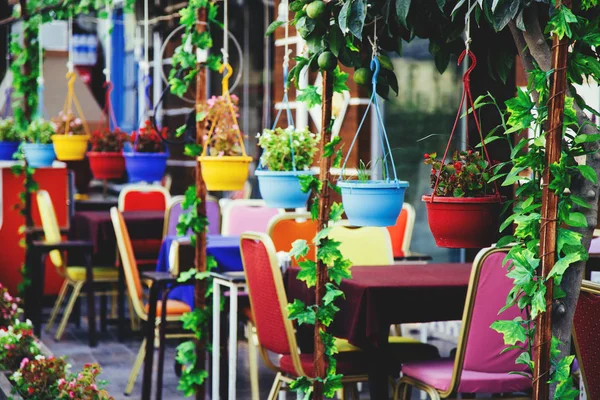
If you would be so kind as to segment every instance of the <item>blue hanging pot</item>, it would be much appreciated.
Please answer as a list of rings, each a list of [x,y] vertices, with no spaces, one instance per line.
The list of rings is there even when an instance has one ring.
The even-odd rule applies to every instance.
[[[8,141],[2,141],[4,142],[0,142],[0,160],[2,161],[13,160],[13,155],[18,149],[20,142]]]
[[[314,175],[316,173],[310,170],[304,171],[280,171],[256,170],[255,173],[258,179],[260,193],[267,206],[273,208],[283,208],[288,209],[305,207],[311,192],[306,193],[302,192],[300,181],[300,176]]]
[[[410,185],[405,181],[387,181],[377,180],[364,182],[353,180],[341,180],[337,182],[337,186],[341,188],[343,207],[351,225],[356,226],[394,226],[402,209],[406,188]]]
[[[146,182],[150,183],[154,182],[161,181],[165,172],[169,155],[167,152],[157,153],[124,152],[127,173],[131,182]]]
[[[29,166],[33,168],[50,167],[55,159],[55,153],[53,144],[28,143],[24,143],[23,147],[25,158]]]

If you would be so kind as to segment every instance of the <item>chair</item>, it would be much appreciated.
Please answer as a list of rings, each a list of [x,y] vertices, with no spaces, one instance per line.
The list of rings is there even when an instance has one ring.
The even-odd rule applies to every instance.
[[[68,289],[72,287],[72,292],[69,298],[60,323],[55,335],[57,341],[61,340],[65,328],[68,322],[74,306],[85,283],[86,279],[86,268],[82,266],[67,266],[62,253],[58,250],[52,250],[49,255],[60,276],[64,278],[63,284],[51,313],[50,318],[45,328],[46,332],[50,332],[58,313],[67,294]],[[49,193],[44,190],[39,190],[36,197],[46,242],[54,244],[62,241],[60,231],[55,212]],[[94,267],[94,283],[118,283],[118,270],[113,267]]]
[[[121,191],[118,198],[118,207],[119,211],[166,211],[171,196],[168,190],[162,186],[158,185],[138,184],[131,184],[125,186]]]
[[[293,324],[287,317],[287,300],[280,269],[276,259],[275,248],[271,239],[264,233],[247,232],[241,235],[240,241],[242,258],[247,279],[247,286],[262,358],[266,365],[277,373],[268,398],[270,400],[276,399],[281,389],[282,383],[289,383],[297,377],[301,376],[314,377],[313,362],[313,354],[300,354],[297,344]],[[368,379],[365,369],[366,363],[364,352],[349,352],[340,354],[336,357],[338,372],[344,375],[342,382],[345,386]],[[280,356],[278,365],[273,364],[269,358],[267,350]]]
[[[357,228],[341,225],[335,225],[329,233],[329,237],[337,241],[341,242],[339,249],[344,257],[350,260],[353,265],[390,265],[394,263],[394,258],[392,250],[392,244],[388,230],[382,227],[361,227]]]
[[[394,258],[401,258],[410,255],[410,247],[416,214],[413,206],[405,202],[403,205],[401,212],[394,226],[387,227],[391,238],[393,254]]]
[[[293,242],[299,239],[304,239],[310,244],[318,232],[318,226],[317,222],[312,220],[310,213],[286,213],[274,216],[269,222],[267,229],[267,233],[272,240],[277,252],[283,251],[290,252]],[[314,247],[311,245],[309,251],[306,256],[306,259],[315,260],[315,254]],[[292,263],[297,266],[297,260],[293,259]]]
[[[600,284],[587,281],[583,281],[580,294],[576,308],[573,323],[573,339],[577,357],[586,393],[588,399],[596,399],[600,398],[600,374],[598,370],[598,366],[600,362],[600,354],[598,351],[598,345],[600,342]]]
[[[163,239],[167,236],[178,236],[177,227],[179,221],[179,217],[185,212],[182,207],[182,204],[184,200],[184,196],[174,196],[170,200],[165,213],[165,219],[163,231]],[[209,196],[206,200],[207,219],[209,223],[208,230],[208,234],[220,234],[220,209],[217,200]]]
[[[410,362],[403,364],[402,369],[403,376],[398,383],[394,398],[407,399],[408,389],[412,386],[424,391],[434,400],[446,398],[455,393],[475,394],[482,393],[496,394],[526,392],[531,391],[532,381],[529,377],[510,373],[511,371],[526,372],[526,366],[514,363],[520,352],[515,350],[502,352],[505,348],[503,336],[489,327],[496,319],[511,320],[518,316],[523,316],[521,311],[515,306],[508,309],[498,316],[498,311],[505,306],[507,296],[513,286],[512,280],[506,276],[507,269],[502,266],[509,249],[501,248],[488,248],[480,251],[474,262],[469,285],[455,360],[448,359],[432,361]]]
[[[281,212],[278,209],[268,208],[263,200],[243,200],[231,200],[221,207],[222,217],[221,234],[225,236],[236,236],[248,231],[266,232],[270,219]]]
[[[128,293],[133,305],[132,310],[142,321],[147,321],[148,317],[148,305],[143,302],[144,294],[142,284],[140,277],[131,242],[123,216],[114,206],[110,212],[122,265],[124,272]],[[166,313],[167,317],[165,322],[178,322],[184,313],[191,311],[190,307],[186,303],[175,300],[167,300],[166,308]],[[139,350],[124,393],[128,396],[131,392],[144,360],[146,340],[144,338]],[[171,334],[167,333],[166,338],[190,338],[194,335],[185,333],[175,334]],[[157,304],[157,315],[161,315],[162,306],[164,306],[160,300]],[[156,322],[157,328],[162,322],[158,317]]]

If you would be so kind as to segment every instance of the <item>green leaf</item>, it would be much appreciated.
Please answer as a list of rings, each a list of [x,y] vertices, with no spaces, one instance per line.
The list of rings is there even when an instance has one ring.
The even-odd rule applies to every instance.
[[[318,232],[314,239],[313,238],[313,243],[317,246],[321,245],[321,241],[326,238],[327,238],[329,234],[333,228],[333,226],[328,226],[330,227],[325,228]]]
[[[566,245],[571,246],[581,246],[582,234],[563,228],[559,228],[557,235],[557,252],[562,253]]]
[[[549,273],[547,277],[548,280],[554,277],[559,281],[556,283],[560,283],[560,282],[564,273],[570,265],[582,260],[582,255],[579,253],[569,253],[557,261]]]
[[[338,297],[343,297],[344,293],[331,283],[326,283],[325,288],[325,294],[323,297],[323,304],[325,305],[329,305],[329,304],[334,302]]]
[[[305,257],[307,254],[309,250],[309,245],[308,245],[306,240],[302,239],[298,239],[292,243],[292,248],[289,253],[290,257],[298,258]]]
[[[339,249],[341,243],[330,239],[323,239],[320,246],[318,248],[317,254],[317,258],[325,264],[332,267],[337,260],[342,258],[342,255]]]
[[[318,88],[313,85],[308,85],[307,87],[299,91],[299,93],[297,97],[297,101],[305,102],[308,109],[321,104],[321,96],[318,92]]]
[[[407,27],[407,23],[406,19],[410,10],[411,0],[396,0],[396,15],[401,25],[406,28]]]
[[[545,297],[546,293],[546,287],[542,284],[538,283],[537,288],[533,296],[531,303],[531,318],[534,319],[541,313],[546,312],[546,301]]]
[[[546,33],[550,32],[553,34],[557,35],[560,40],[565,36],[571,38],[572,36],[571,24],[575,23],[577,22],[577,18],[567,6],[561,5],[555,12],[548,23],[546,29]]]
[[[330,326],[334,319],[335,315],[339,310],[339,308],[330,302],[328,305],[323,304],[317,309],[316,316],[317,320],[327,327]]]
[[[504,343],[508,345],[514,345],[517,343],[526,343],[527,339],[527,333],[526,329],[523,324],[524,322],[521,317],[518,317],[513,320],[509,321],[496,321],[492,323],[490,327],[497,332],[503,335],[504,339]]]
[[[587,221],[585,217],[582,213],[578,212],[573,212],[569,213],[568,218],[563,222],[570,226],[577,227],[586,227],[587,225]]]
[[[312,287],[316,285],[317,276],[316,269],[316,263],[311,260],[306,260],[298,263],[300,270],[297,275],[297,279],[305,282],[307,287]]]
[[[306,324],[315,324],[316,320],[316,315],[315,311],[311,308],[307,308],[303,302],[296,298],[293,303],[288,304],[287,308],[288,314],[289,319],[297,321],[299,325]]]
[[[287,23],[286,21],[276,20],[270,24],[266,31],[265,36],[269,36],[270,35],[279,27]]]
[[[186,144],[184,148],[184,155],[192,157],[196,157],[200,155],[202,152],[202,146],[194,143],[192,144]]]
[[[574,141],[576,144],[589,143],[600,141],[600,134],[580,134],[576,136],[575,135]]]
[[[584,178],[593,183],[596,184],[598,183],[598,178],[596,173],[594,169],[586,165],[577,165],[576,167]]]
[[[534,363],[531,359],[531,355],[527,352],[524,352],[519,355],[515,361],[516,364],[522,364],[528,366],[529,369],[533,371],[534,367]]]
[[[335,202],[331,205],[330,210],[330,221],[331,221],[335,222],[340,220],[344,212],[344,209],[342,204],[337,202]]]
[[[339,258],[335,260],[333,267],[332,265],[328,270],[329,279],[339,285],[341,284],[342,279],[350,279],[352,276],[350,270],[352,264],[348,259]]]
[[[323,390],[325,397],[329,398],[333,398],[338,390],[342,389],[342,381],[343,375],[341,374],[330,375],[328,374],[324,381]]]
[[[344,34],[349,31],[348,22],[350,15],[351,8],[352,2],[351,0],[346,0],[348,1],[345,1],[339,13],[338,18],[338,23],[341,30]]]
[[[346,82],[348,81],[349,74],[345,72],[342,72],[338,65],[333,72],[333,91],[336,93],[342,93],[350,90]]]
[[[334,25],[330,27],[329,38],[329,48],[334,55],[338,57],[343,50],[345,46],[345,38],[338,25]]]
[[[350,13],[348,19],[348,28],[351,33],[358,39],[362,41],[362,34],[367,13],[367,0],[352,0],[350,8]]]

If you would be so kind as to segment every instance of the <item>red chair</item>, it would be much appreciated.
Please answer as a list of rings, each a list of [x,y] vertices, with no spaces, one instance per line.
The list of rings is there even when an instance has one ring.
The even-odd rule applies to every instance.
[[[273,242],[266,234],[250,232],[241,235],[241,253],[247,280],[247,286],[259,343],[261,356],[266,365],[277,373],[268,400],[276,400],[283,382],[289,383],[297,377],[302,376],[314,377],[313,360],[313,354],[300,354],[297,344],[293,324],[287,317],[287,300],[283,283],[283,279],[276,258]],[[366,360],[364,352],[344,352],[337,356],[337,371],[344,375],[342,382],[345,386],[356,382],[367,381]],[[269,358],[267,351],[279,355],[279,365],[275,365]]]
[[[505,348],[503,336],[491,329],[490,325],[498,319],[511,320],[518,316],[524,316],[516,306],[510,308],[498,315],[499,310],[505,306],[507,295],[513,287],[513,281],[506,276],[507,268],[503,264],[508,249],[489,248],[481,250],[474,262],[463,317],[462,326],[455,359],[445,359],[432,361],[410,362],[403,364],[402,371],[403,375],[396,388],[394,399],[406,399],[409,392],[408,388],[412,386],[424,391],[434,400],[445,398],[457,393],[480,394],[501,394],[531,391],[532,381],[529,377],[510,373],[514,371],[527,372],[526,366],[514,362],[521,352],[515,350],[502,352]]]
[[[597,348],[600,343],[600,285],[589,281],[583,281],[580,294],[576,308],[573,323],[573,339],[581,374],[588,399],[600,399],[600,375],[598,367],[600,364],[600,353]]]
[[[156,185],[133,184],[131,185],[126,185],[121,191],[118,198],[118,208],[120,212],[129,211],[165,211],[171,198],[170,194],[166,188]]]
[[[387,228],[390,234],[392,243],[393,257],[396,259],[405,257],[410,254],[410,247],[412,236],[415,220],[415,210],[413,206],[405,202],[395,225]]]

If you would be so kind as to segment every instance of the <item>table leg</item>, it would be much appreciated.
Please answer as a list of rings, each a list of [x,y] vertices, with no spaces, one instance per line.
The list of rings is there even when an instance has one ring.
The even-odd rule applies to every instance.
[[[87,300],[88,316],[88,322],[89,346],[94,348],[97,344],[96,329],[96,313],[95,302],[94,287],[93,270],[91,254],[85,251],[83,255],[85,261],[86,271]]]
[[[219,400],[220,380],[220,315],[221,293],[221,287],[218,279],[213,279],[213,316],[212,347],[212,400]]]
[[[382,330],[386,337],[381,337],[377,342],[379,345],[368,351],[369,359],[369,372],[368,377],[370,396],[371,399],[389,399],[388,375],[390,370],[389,365],[388,336],[387,331]]]
[[[153,359],[154,353],[154,345],[156,322],[156,313],[159,285],[155,283],[150,286],[149,301],[149,306],[146,330],[146,350],[144,362],[144,369],[142,387],[142,400],[151,400],[152,382]]]
[[[229,326],[229,371],[228,400],[236,400],[236,383],[237,361],[237,339],[238,317],[238,288],[234,283],[230,287],[230,296],[229,319],[230,317]]]
[[[119,263],[117,266],[119,272],[118,277],[117,289],[118,295],[118,306],[118,339],[121,343],[124,339],[125,323],[125,280],[123,267]],[[131,314],[135,311],[131,310]]]
[[[165,351],[166,342],[165,338],[166,334],[166,319],[167,309],[166,305],[168,299],[169,289],[166,287],[162,294],[162,304],[160,320],[159,331],[159,346],[158,363],[156,396],[156,400],[162,400],[163,376],[164,365]]]

